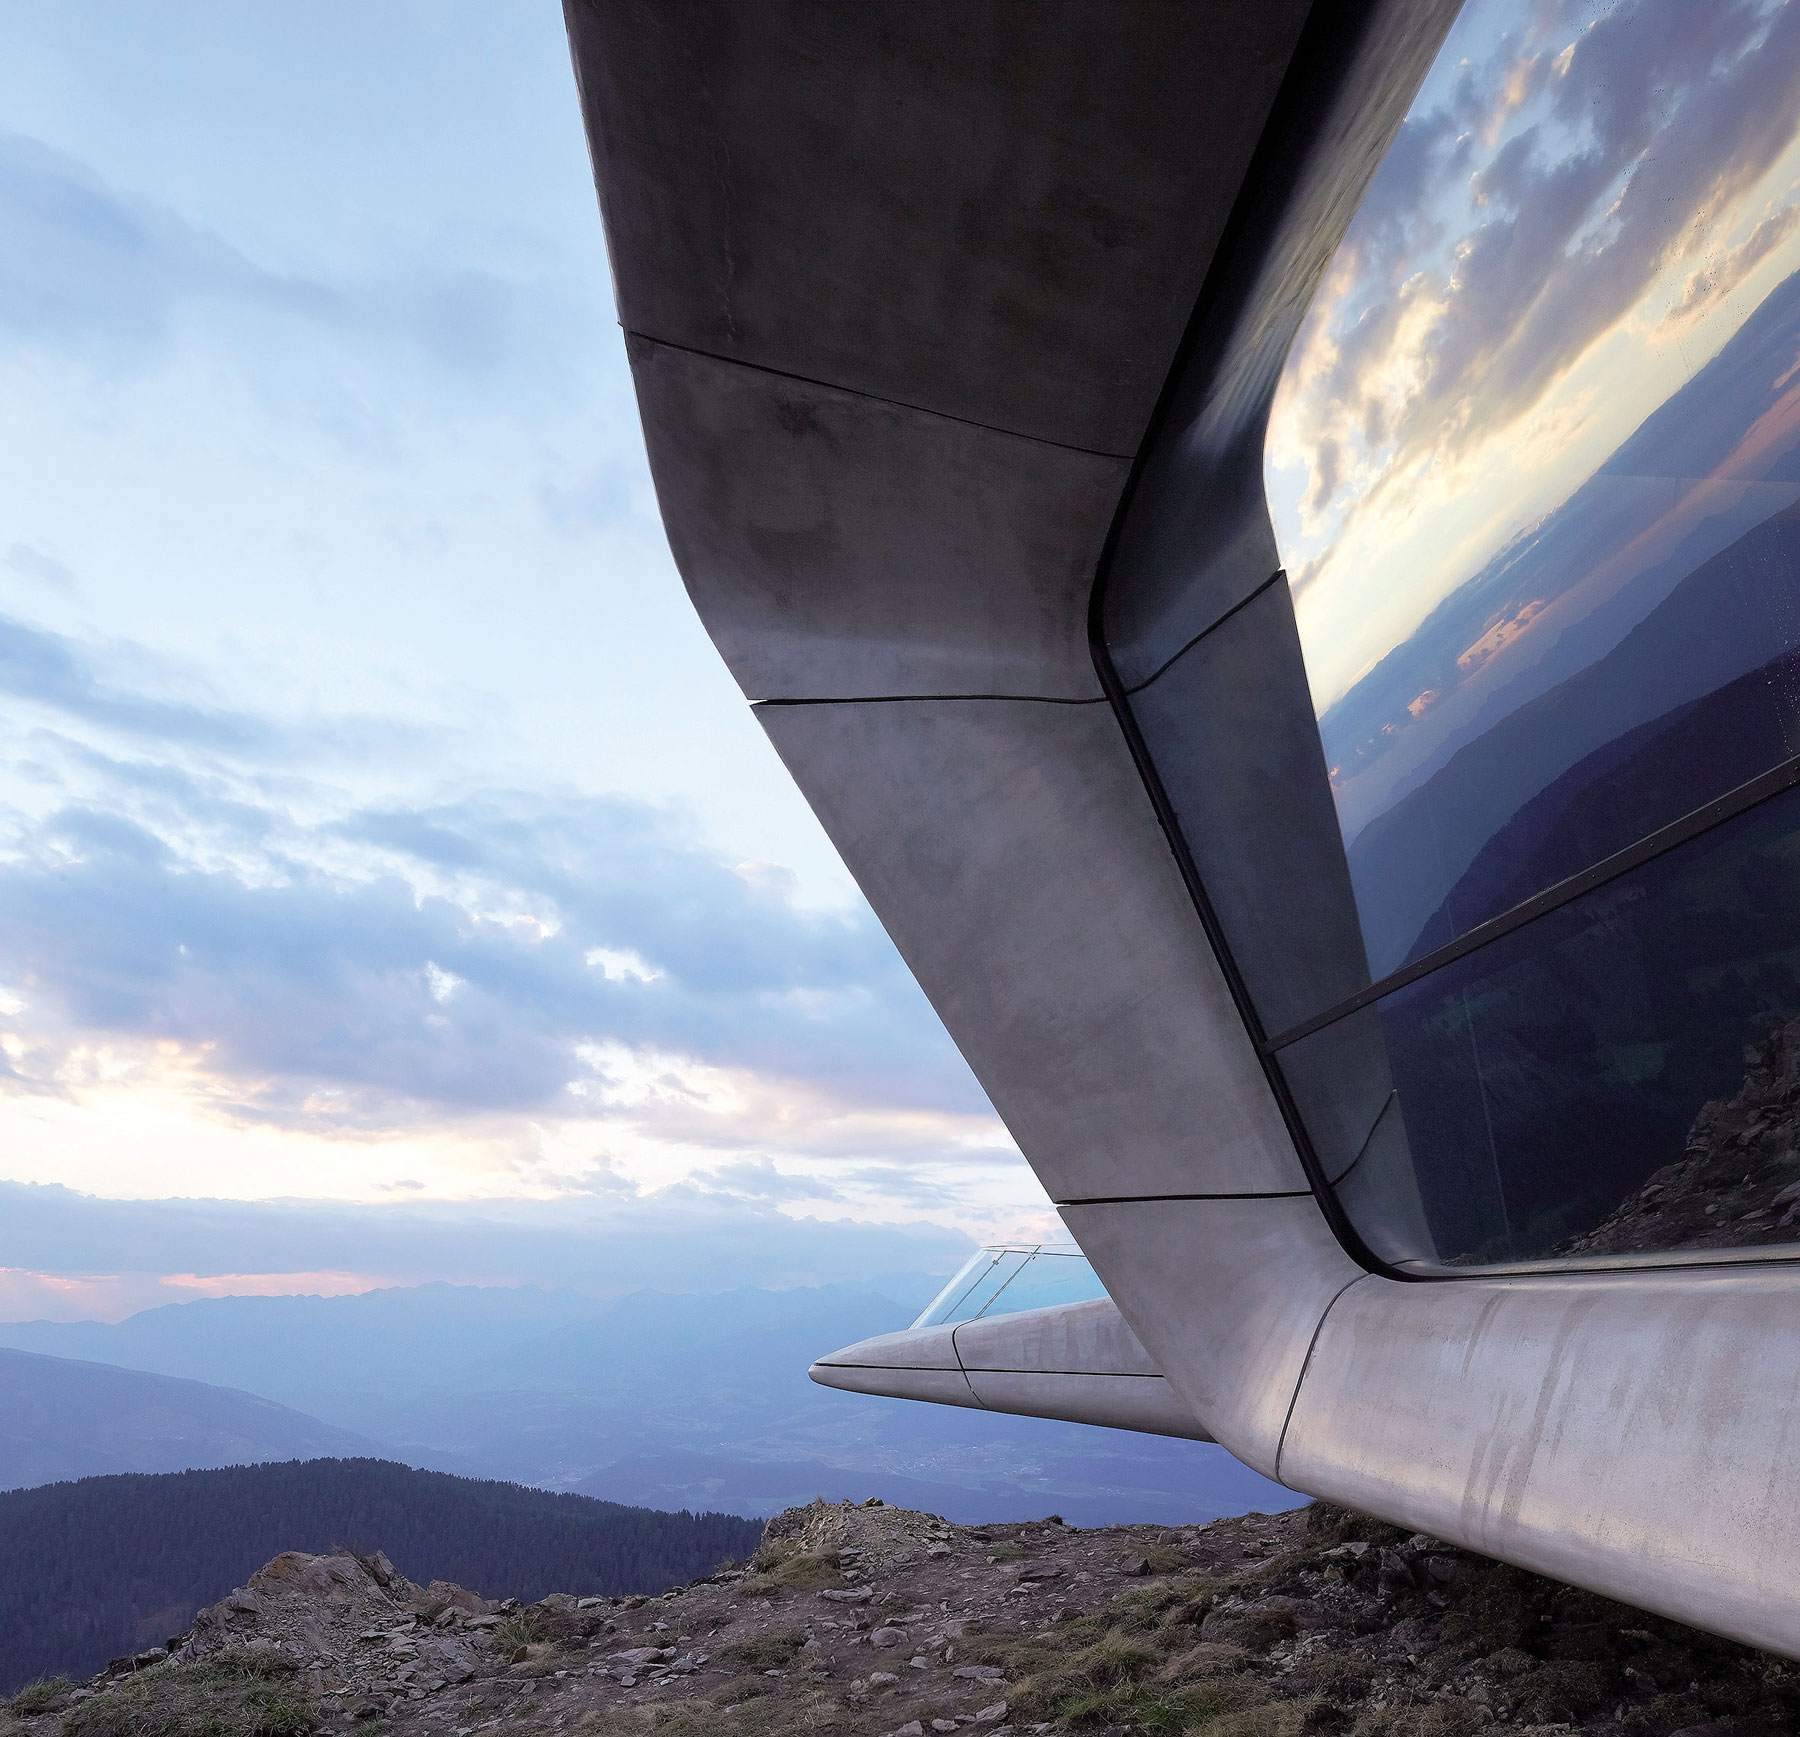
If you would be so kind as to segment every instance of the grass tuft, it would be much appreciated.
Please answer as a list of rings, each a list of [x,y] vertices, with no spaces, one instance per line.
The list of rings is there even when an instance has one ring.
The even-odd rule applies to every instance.
[[[8,1705],[14,1714],[33,1714],[43,1711],[70,1692],[74,1685],[65,1674],[29,1684],[12,1696]]]
[[[305,1737],[321,1725],[319,1709],[298,1685],[293,1664],[271,1649],[235,1648],[191,1664],[154,1666],[125,1678],[63,1715],[63,1737]]]

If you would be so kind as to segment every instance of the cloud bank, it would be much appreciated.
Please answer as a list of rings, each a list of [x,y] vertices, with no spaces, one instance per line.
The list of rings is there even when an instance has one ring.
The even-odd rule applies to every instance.
[[[1280,542],[1300,604],[1316,695],[1322,709],[1515,531],[1565,496],[1639,419],[1727,338],[1755,302],[1722,310],[1711,291],[1781,257],[1796,228],[1793,152],[1800,104],[1800,9],[1764,0],[1623,0],[1598,11],[1585,0],[1553,0],[1527,9],[1475,0],[1464,13],[1351,227],[1296,344],[1272,421],[1268,455]],[[1714,328],[1695,333],[1694,321],[1718,312]]]

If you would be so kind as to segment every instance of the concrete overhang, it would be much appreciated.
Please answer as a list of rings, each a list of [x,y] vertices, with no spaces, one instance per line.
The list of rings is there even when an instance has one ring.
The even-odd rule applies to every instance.
[[[1208,1441],[1213,1438],[1173,1390],[1110,1300],[1103,1299],[1025,1311],[953,1325],[930,1326],[881,1335],[834,1352],[812,1364],[808,1374],[819,1384],[860,1393],[905,1398]]]
[[[1428,1285],[1371,1269],[1330,1224],[1091,650],[1090,618],[1102,569],[1146,574],[1102,625],[1128,685],[1270,578],[1271,539],[1261,495],[1260,430],[1291,334],[1452,16],[1456,0],[1220,0],[959,0],[566,0],[569,31],[653,473],[683,583],[772,740],[1098,1274],[1153,1376],[1053,1355],[1002,1321],[838,1352],[817,1367],[834,1384],[917,1381],[920,1397],[1076,1416],[1043,1382],[1061,1375],[1163,1383],[1182,1421],[1272,1477],[1696,1624],[1800,1654],[1800,1508],[1779,1494],[1800,1484],[1795,1274],[1771,1267],[1473,1276]]]

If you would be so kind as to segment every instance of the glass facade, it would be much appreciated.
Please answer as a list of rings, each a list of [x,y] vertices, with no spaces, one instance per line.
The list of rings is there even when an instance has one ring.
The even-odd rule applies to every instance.
[[[1343,240],[1287,359],[1264,446],[1265,478],[1362,946],[1358,988],[1256,990],[1268,1044],[1350,1223],[1382,1259],[1437,1267],[1800,1242],[1800,7],[1762,0],[1698,7],[1681,0],[1469,0]]]
[[[990,1246],[977,1251],[916,1320],[914,1327],[949,1325],[1038,1308],[1103,1298],[1107,1294],[1086,1258],[1074,1247],[1051,1245]]]

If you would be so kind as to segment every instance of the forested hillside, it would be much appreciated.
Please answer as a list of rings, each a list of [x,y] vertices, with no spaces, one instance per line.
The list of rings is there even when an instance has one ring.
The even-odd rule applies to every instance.
[[[657,1592],[749,1554],[761,1537],[760,1523],[722,1514],[666,1513],[582,1497],[422,1471],[375,1459],[319,1459],[156,1475],[107,1476],[0,1493],[0,1694],[45,1674],[89,1674],[115,1656],[165,1641],[281,1550],[380,1549],[413,1581],[452,1580],[494,1598],[536,1599],[553,1590],[593,1593]]]

